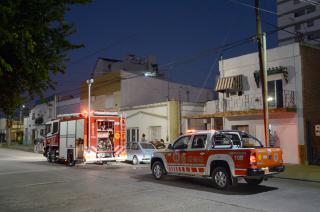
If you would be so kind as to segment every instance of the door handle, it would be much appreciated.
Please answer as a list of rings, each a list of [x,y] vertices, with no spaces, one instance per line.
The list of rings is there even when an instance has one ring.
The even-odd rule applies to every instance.
[[[206,152],[201,152],[200,155],[204,155],[205,153]]]

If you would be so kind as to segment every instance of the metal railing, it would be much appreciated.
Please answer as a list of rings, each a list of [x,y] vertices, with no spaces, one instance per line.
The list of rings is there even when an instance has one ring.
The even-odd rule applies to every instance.
[[[238,111],[245,111],[255,109],[263,109],[262,96],[261,94],[243,94],[245,95],[238,96],[234,96],[226,97],[225,99],[221,99],[216,101],[216,112]],[[296,108],[296,101],[295,92],[293,91],[284,90],[279,96],[283,98],[282,99],[278,99],[270,97],[268,103],[270,109],[279,108]]]

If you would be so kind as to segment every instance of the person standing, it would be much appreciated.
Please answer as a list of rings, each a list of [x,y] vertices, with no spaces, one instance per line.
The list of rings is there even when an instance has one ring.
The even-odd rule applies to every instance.
[[[141,140],[142,142],[146,142],[146,136],[143,132]]]

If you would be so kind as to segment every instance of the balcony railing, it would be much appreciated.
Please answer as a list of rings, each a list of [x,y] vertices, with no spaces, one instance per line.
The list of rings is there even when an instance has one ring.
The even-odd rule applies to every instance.
[[[262,109],[263,107],[262,95],[260,94],[245,94],[241,96],[231,96],[222,100],[222,99],[216,101],[216,112],[239,111],[245,111],[255,109]],[[296,108],[296,103],[295,92],[286,90],[281,93],[276,96],[278,97],[269,97],[268,100],[268,104],[270,109],[279,108]]]

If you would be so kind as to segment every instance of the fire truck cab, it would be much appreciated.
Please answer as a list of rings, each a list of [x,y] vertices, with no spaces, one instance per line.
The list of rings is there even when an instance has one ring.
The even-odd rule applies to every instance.
[[[125,119],[124,115],[116,112],[93,112],[90,118],[90,142],[88,138],[88,132],[89,126],[88,119],[86,114],[69,114],[61,115],[56,119],[46,123],[46,133],[45,140],[44,155],[49,162],[65,161],[69,165],[73,165],[77,162],[82,162],[86,163],[112,161],[121,161],[126,159]]]

